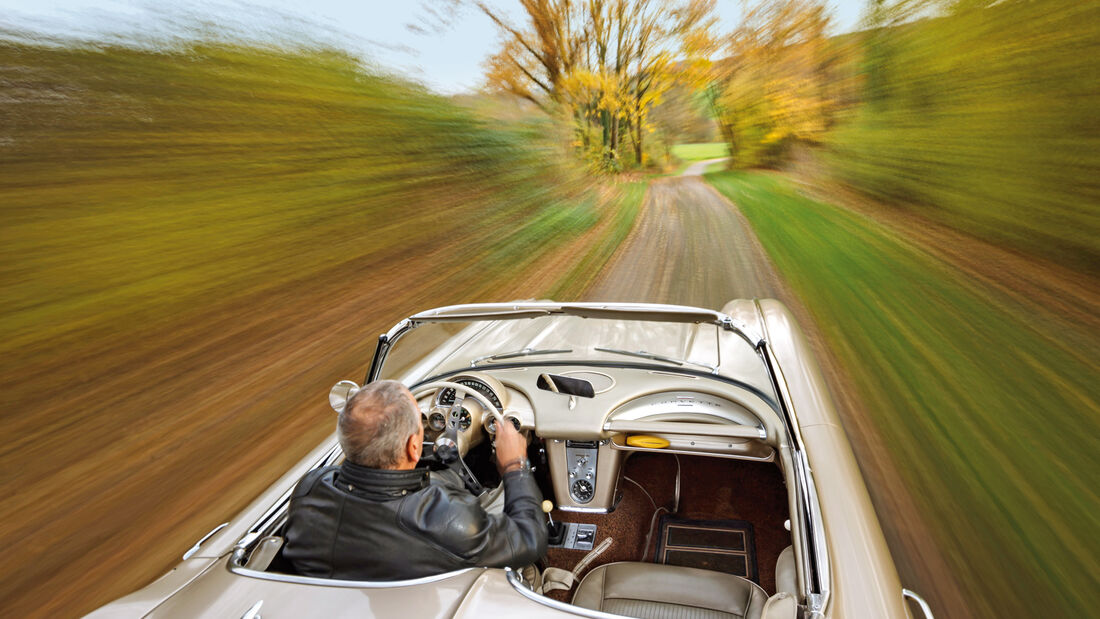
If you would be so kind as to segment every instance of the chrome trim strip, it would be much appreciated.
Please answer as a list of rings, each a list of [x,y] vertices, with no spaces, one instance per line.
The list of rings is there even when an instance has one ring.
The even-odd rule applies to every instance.
[[[583,513],[604,514],[610,513],[611,510],[607,508],[585,507],[578,507],[559,505],[555,507],[562,511]]]
[[[706,424],[705,422],[651,421],[644,417],[635,419],[625,415],[606,421],[601,428],[605,431],[615,433],[636,433],[716,437],[720,440],[728,438],[741,439],[755,439],[766,440],[767,436],[766,431],[763,427],[753,426],[748,426],[735,422],[723,424]],[[659,427],[650,426],[646,424],[663,424]],[[713,430],[709,434],[703,430]],[[706,428],[699,428],[704,425],[711,427]]]
[[[183,554],[182,560],[186,560],[190,558],[200,550],[201,545],[223,528],[228,526],[229,522],[224,522],[214,528],[205,535]]]
[[[256,602],[253,606],[249,608],[241,618],[242,619],[261,619],[259,612],[263,604],[263,600],[261,600]]]
[[[777,451],[773,448],[770,448],[770,454],[766,457],[759,457],[747,456],[742,454],[724,453],[715,451],[701,450],[690,451],[682,449],[662,448],[649,448],[620,445],[612,441],[609,447],[614,450],[672,454],[712,457],[747,461],[762,462],[771,462],[775,461]]]
[[[557,601],[537,593],[527,588],[518,572],[509,568],[505,568],[507,580],[517,592],[527,599],[556,610],[579,616],[600,619],[608,619],[619,618],[623,616],[589,609]]]
[[[902,588],[903,598],[907,598],[917,604],[921,610],[925,618],[926,619],[934,619],[932,611],[928,603],[918,594],[911,590]]]
[[[477,569],[487,569],[473,567],[415,579],[395,581],[355,581],[302,576],[258,571],[238,566],[230,560],[227,564],[229,571],[237,575],[275,582],[346,588],[375,589],[408,587],[437,582]]]
[[[806,454],[799,427],[793,412],[789,407],[790,395],[781,369],[771,355],[766,341],[762,341],[758,348],[770,375],[791,441],[795,480],[801,502],[799,506],[804,526],[799,526],[799,534],[802,545],[802,575],[809,581],[803,583],[810,617],[822,616],[829,602],[831,593],[831,580],[829,555],[816,488]]]

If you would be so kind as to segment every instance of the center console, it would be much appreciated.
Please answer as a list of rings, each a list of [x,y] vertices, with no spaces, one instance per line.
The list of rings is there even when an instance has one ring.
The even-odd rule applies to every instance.
[[[561,439],[546,440],[547,453],[556,501],[560,510],[605,513],[614,509],[618,471],[623,451],[612,449],[609,440],[578,441]]]

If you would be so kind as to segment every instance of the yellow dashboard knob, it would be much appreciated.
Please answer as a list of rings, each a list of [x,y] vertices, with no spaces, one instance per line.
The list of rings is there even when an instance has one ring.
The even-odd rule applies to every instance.
[[[660,449],[668,447],[671,443],[663,438],[647,435],[633,435],[626,438],[627,445],[641,448]]]

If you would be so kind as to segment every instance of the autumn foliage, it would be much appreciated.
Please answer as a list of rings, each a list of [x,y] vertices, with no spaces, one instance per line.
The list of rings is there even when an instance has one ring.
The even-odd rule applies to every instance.
[[[694,77],[706,80],[710,54],[713,49],[713,0],[690,0],[674,3],[645,0],[522,0],[525,22],[515,25],[486,3],[477,2],[479,8],[497,24],[502,34],[501,47],[486,63],[489,88],[507,92],[534,103],[549,114],[562,117],[574,125],[575,144],[601,170],[616,171],[627,165],[647,164],[646,137],[653,129],[649,120],[653,108],[676,83]]]
[[[781,161],[791,144],[799,141],[813,143],[822,139],[842,101],[835,89],[846,82],[838,71],[840,56],[836,45],[828,36],[830,21],[825,2],[821,0],[781,0],[745,4],[742,23],[727,39],[727,57],[716,65],[713,72],[714,80],[709,91],[711,105],[736,166],[772,165]]]

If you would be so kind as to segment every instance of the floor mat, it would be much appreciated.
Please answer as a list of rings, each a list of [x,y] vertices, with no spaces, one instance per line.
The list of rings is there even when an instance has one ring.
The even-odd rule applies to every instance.
[[[741,576],[759,583],[758,576],[755,545],[752,523],[739,520],[688,520],[666,516],[661,517],[656,561],[660,563],[719,571]]]

